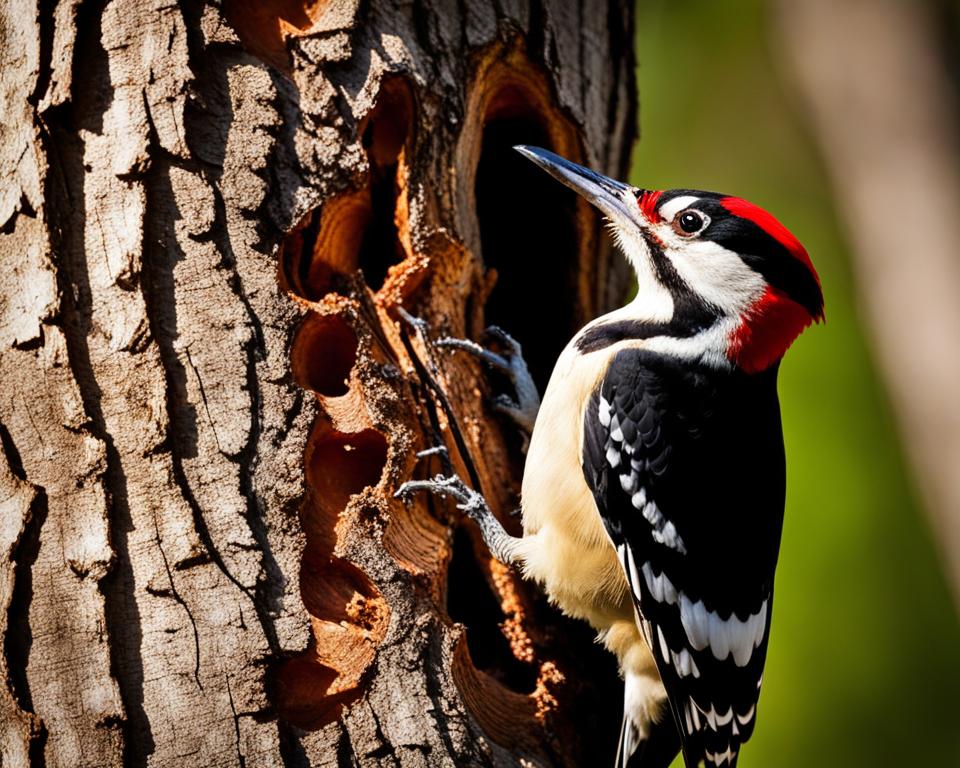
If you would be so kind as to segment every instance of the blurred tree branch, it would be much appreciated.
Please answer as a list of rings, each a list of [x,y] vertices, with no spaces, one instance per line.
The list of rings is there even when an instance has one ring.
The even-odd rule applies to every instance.
[[[812,126],[822,148],[854,252],[854,264],[865,316],[900,425],[900,429],[943,553],[955,601],[960,605],[960,237],[960,152],[956,92],[949,78],[931,5],[925,3],[867,0],[790,2],[777,0],[776,34],[812,118]]]

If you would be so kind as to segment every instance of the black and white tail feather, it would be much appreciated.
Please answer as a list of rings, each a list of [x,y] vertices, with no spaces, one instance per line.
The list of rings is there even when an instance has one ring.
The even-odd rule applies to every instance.
[[[634,349],[618,353],[587,409],[582,466],[608,533],[617,551],[635,603],[639,628],[650,649],[667,692],[674,730],[688,765],[735,766],[741,744],[752,734],[769,629],[776,550],[767,543],[779,540],[782,515],[770,510],[782,509],[783,481],[782,447],[776,403],[775,374],[744,379],[738,372],[681,364],[666,357]],[[631,762],[631,755],[641,754],[642,741],[625,714],[618,765],[669,765],[668,756]],[[758,478],[734,495],[728,480],[748,465]],[[756,416],[743,416],[746,401]]]

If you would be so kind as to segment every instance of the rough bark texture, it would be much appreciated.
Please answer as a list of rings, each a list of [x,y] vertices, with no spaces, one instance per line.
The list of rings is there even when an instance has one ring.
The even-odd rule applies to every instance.
[[[936,532],[955,600],[960,607],[960,400],[957,395],[960,378],[960,228],[960,117],[957,98],[956,23],[942,3],[943,19],[934,14],[937,4],[868,0],[791,2],[780,0],[779,27],[789,61],[810,111],[850,232],[865,315],[901,427],[901,432]]]
[[[470,454],[481,487],[504,516],[517,504],[521,439],[491,411],[486,371],[464,356],[439,356],[433,373],[446,395],[429,393],[420,374],[432,365],[422,345],[396,318],[399,304],[430,321],[435,332],[479,337],[486,322],[501,322],[524,342],[541,386],[559,349],[579,324],[619,299],[626,281],[609,263],[591,212],[508,150],[516,142],[540,144],[617,176],[625,175],[635,109],[631,10],[625,2],[337,2],[179,3],[136,0],[14,1],[0,10],[0,448],[0,672],[0,766],[583,764],[612,755],[619,715],[614,667],[581,625],[561,619],[530,586],[490,561],[473,530],[452,507],[422,499],[408,508],[391,498],[399,481],[438,467],[416,465],[414,450],[442,440],[464,474]]]

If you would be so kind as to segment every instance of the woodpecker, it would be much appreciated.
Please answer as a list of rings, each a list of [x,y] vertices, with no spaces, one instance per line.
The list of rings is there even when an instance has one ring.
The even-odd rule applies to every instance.
[[[618,182],[540,148],[519,145],[515,149],[598,208],[637,276],[637,296],[623,307],[590,322],[576,334],[560,355],[539,406],[518,345],[501,333],[513,349],[500,356],[469,342],[448,341],[507,371],[518,390],[518,403],[499,405],[521,425],[533,423],[522,482],[523,538],[508,536],[481,496],[454,475],[404,483],[399,495],[426,490],[450,496],[477,521],[493,555],[538,583],[565,614],[589,621],[606,647],[617,655],[624,680],[624,713],[616,765],[666,768],[681,749],[687,766],[736,766],[740,749],[754,731],[773,608],[774,583],[785,501],[785,456],[776,383],[781,358],[807,325],[824,318],[820,280],[804,247],[768,212],[738,197],[686,189],[653,192]]]

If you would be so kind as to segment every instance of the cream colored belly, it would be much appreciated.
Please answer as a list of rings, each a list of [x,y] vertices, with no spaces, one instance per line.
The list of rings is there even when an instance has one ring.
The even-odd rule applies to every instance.
[[[546,594],[568,615],[588,620],[598,630],[606,630],[614,621],[626,619],[633,622],[633,611],[626,581],[612,543],[607,535],[581,469],[582,426],[586,404],[605,371],[613,349],[577,357],[569,346],[560,357],[543,398],[528,452],[522,488],[524,570],[527,576],[543,584]]]

